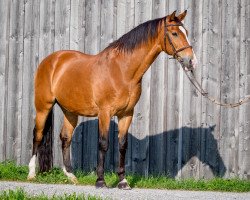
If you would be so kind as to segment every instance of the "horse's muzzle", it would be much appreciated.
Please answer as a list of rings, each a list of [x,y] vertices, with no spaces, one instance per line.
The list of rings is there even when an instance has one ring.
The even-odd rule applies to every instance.
[[[196,58],[195,58],[184,57],[183,59],[182,57],[179,61],[181,64],[184,70],[187,71],[193,70],[195,69],[197,65],[197,61]]]

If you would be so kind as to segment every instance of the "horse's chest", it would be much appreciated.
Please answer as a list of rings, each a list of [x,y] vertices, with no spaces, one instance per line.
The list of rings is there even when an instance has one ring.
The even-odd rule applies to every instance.
[[[140,97],[141,93],[141,87],[140,85],[135,87],[134,87],[131,92],[130,95],[128,104],[128,108],[134,108],[134,107],[138,101]]]

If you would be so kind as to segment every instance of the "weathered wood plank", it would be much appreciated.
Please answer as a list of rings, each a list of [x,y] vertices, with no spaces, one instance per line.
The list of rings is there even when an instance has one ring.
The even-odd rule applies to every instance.
[[[6,128],[7,124],[6,123],[7,106],[6,96],[7,98],[6,92],[8,76],[8,63],[9,65],[8,58],[9,60],[8,53],[8,48],[9,42],[8,38],[9,26],[9,14],[10,2],[7,3],[3,1],[0,1],[0,23],[2,27],[2,31],[0,33],[0,86],[1,84],[0,91],[0,97],[1,95],[0,102],[0,161],[4,161],[6,158]]]
[[[85,0],[75,0],[70,2],[70,31],[69,35],[70,49],[73,50],[77,50],[84,51],[84,44],[85,26],[85,20],[86,22],[85,15]]]
[[[142,175],[148,176],[149,160],[149,127],[150,119],[149,121],[150,103],[150,87],[151,71],[150,67],[143,77],[142,84],[142,93],[139,101],[135,108],[133,124],[133,128],[132,153],[132,158],[133,162],[132,164],[132,168],[134,172],[144,174]],[[135,1],[135,13],[139,13],[135,17],[135,27],[141,23],[151,19],[152,11],[152,1]]]
[[[204,9],[206,13],[203,23],[203,44],[205,44],[203,47],[203,61],[202,80],[202,84],[206,89],[210,95],[217,99],[220,99],[220,93],[221,61],[221,20],[217,20],[221,18],[221,5],[219,1],[209,1],[204,5]],[[220,167],[218,161],[220,157],[217,155],[213,157],[212,155],[218,152],[219,146],[217,143],[217,139],[219,139],[220,135],[220,107],[213,104],[206,99],[204,97],[202,100],[202,107],[201,116],[202,120],[201,145],[201,159],[203,163],[200,169],[200,177],[208,178],[212,177],[214,172],[219,173],[219,169]],[[214,130],[210,129],[214,126]]]
[[[184,85],[183,83],[184,73],[179,65],[179,83],[178,94],[179,102],[178,119],[178,127],[179,131],[178,140],[178,159],[177,168],[178,172],[177,174],[177,178],[180,178],[182,175],[182,168],[183,148],[182,144],[183,140],[183,105],[184,107],[183,90]],[[178,3],[178,7],[177,7],[180,11],[183,10],[184,10],[184,1],[179,1]]]
[[[246,4],[245,6],[246,1],[242,1],[241,3],[240,14],[240,18],[239,16],[240,22],[240,53],[239,51],[240,57],[240,70],[239,83],[240,85],[239,90],[240,94],[240,98],[244,98],[246,93],[247,79],[247,69],[246,62],[244,58],[247,57],[246,54],[246,50],[244,41],[245,37],[245,20],[246,14],[245,12],[246,8]],[[240,178],[244,178],[244,170],[245,166],[244,161],[244,133],[246,130],[246,123],[245,125],[246,120],[246,116],[245,111],[247,108],[248,103],[244,105],[242,105],[239,109],[239,154],[238,165],[239,169],[238,173]]]
[[[96,54],[99,52],[100,48],[100,1],[96,0],[92,1],[86,1],[86,6],[85,11],[86,9],[86,14],[85,19],[86,17],[85,38],[85,53],[92,54]]]
[[[236,68],[239,67],[236,61],[237,49],[237,24],[237,1],[226,1],[222,9],[222,66],[221,68],[223,76],[221,78],[221,100],[225,102],[235,101],[239,97],[236,94],[237,89],[235,86],[235,78]],[[235,170],[233,167],[235,146],[235,143],[237,135],[237,127],[235,127],[235,121],[239,119],[236,118],[238,109],[231,109],[221,108],[221,113],[220,123],[221,125],[220,130],[221,134],[220,137],[220,142],[221,154],[223,158],[224,163],[227,169],[224,177],[235,177]],[[233,67],[227,67],[231,65]]]
[[[22,119],[22,136],[21,141],[22,145],[21,154],[21,164],[27,163],[31,157],[32,153],[32,148],[33,140],[32,142],[34,123],[35,114],[34,111],[34,97],[33,99],[34,94],[33,90],[34,78],[35,69],[38,64],[38,55],[39,21],[39,1],[28,0],[25,2],[24,33],[24,53],[22,81],[22,89],[23,87],[22,96],[23,96],[22,101],[22,113],[21,111]]]
[[[190,144],[191,152],[188,158],[190,159],[190,169],[191,171],[190,176],[197,178],[201,177],[200,173],[200,169],[203,162],[201,158],[201,140],[202,126],[201,122],[202,104],[202,98],[200,94],[195,90],[193,86],[189,86],[193,88],[189,91],[192,93],[191,107],[190,116],[192,119],[192,132],[190,133],[194,138],[194,142],[191,136],[192,143]],[[203,2],[199,1],[193,1],[184,6],[192,9],[188,9],[188,14],[185,20],[185,24],[187,25],[188,29],[191,29],[191,32],[188,37],[193,48],[193,50],[197,58],[198,62],[198,66],[195,72],[197,79],[202,83],[201,73],[202,75],[202,49],[203,47],[202,42],[202,38],[203,18],[198,16],[203,16],[202,10]],[[189,80],[185,79],[185,83]]]
[[[250,2],[246,0],[245,1],[241,1],[240,8],[241,15],[240,18],[241,19],[240,26],[240,83],[240,94],[241,98],[245,98],[243,97],[250,94],[250,60],[250,38],[249,34],[250,30],[250,25],[249,21],[250,17]],[[248,111],[250,109],[250,105],[249,103],[240,107],[239,124],[239,164],[238,162],[239,171],[238,173],[240,178],[249,179],[250,177],[250,150],[249,146],[250,142],[249,130],[250,126],[249,127],[250,121],[250,115]]]
[[[182,70],[179,66],[178,62],[170,59],[167,63],[168,70],[167,71],[167,89],[168,93],[167,100],[167,134],[167,158],[166,160],[167,172],[170,176],[175,177],[179,170],[179,178],[181,174],[181,158],[182,130],[182,116],[181,116],[183,101],[182,97],[183,89],[183,74]],[[182,5],[183,1],[169,1],[168,8],[168,14],[171,14],[175,10],[184,10]]]
[[[241,30],[240,23],[241,22],[240,15],[240,0],[238,0],[234,2],[233,6],[232,6],[234,11],[233,14],[233,18],[235,19],[234,23],[235,27],[233,27],[233,44],[235,57],[234,60],[233,67],[234,85],[235,89],[234,96],[234,101],[238,101],[240,97],[240,28]],[[236,110],[235,108],[233,113],[235,117],[234,126],[234,135],[232,147],[233,149],[232,160],[230,161],[232,164],[232,175],[229,176],[233,178],[238,176],[239,168],[238,162],[239,160],[239,123],[240,125],[239,118],[239,106]]]
[[[7,125],[6,134],[6,152],[7,154],[6,159],[14,159],[20,165],[21,151],[21,124],[22,118],[21,114],[22,98],[22,77],[23,55],[23,34],[24,12],[24,1],[13,1],[10,7],[10,18],[9,43],[9,56],[8,71],[7,96],[7,100],[6,104],[7,108],[6,125]]]
[[[165,65],[165,61],[166,55],[160,54],[151,67],[150,93],[150,114],[149,118],[151,119],[149,125],[149,174],[159,174],[165,171],[166,155],[166,132],[164,132],[164,113],[167,111],[164,108],[165,98],[163,97],[164,91],[166,88],[164,85],[165,71],[167,70]],[[165,9],[166,11],[166,1],[152,1],[152,19],[161,17],[166,16]]]
[[[39,39],[39,63],[47,56],[54,51],[54,46],[55,46],[54,42],[55,28],[55,0],[49,1],[51,0],[43,0],[45,1],[40,1],[40,15],[39,20],[40,18]]]
[[[185,75],[183,81],[183,100],[184,98],[183,107],[183,133],[182,152],[183,156],[182,161],[182,177],[193,177],[198,178],[199,174],[199,166],[200,160],[199,156],[200,140],[200,125],[201,97],[193,86],[189,81]],[[187,8],[192,7],[192,9],[188,9],[188,13],[184,21],[185,26],[188,30],[188,37],[191,44],[198,60],[199,64],[195,72],[197,78],[201,83],[201,72],[202,68],[200,65],[201,64],[202,44],[198,42],[202,40],[202,18],[196,16],[202,16],[201,9],[202,5],[202,1],[187,1],[184,7]]]
[[[202,8],[203,12],[202,27],[202,45],[203,43],[202,50],[202,81],[201,83],[203,87],[207,90],[208,90],[207,81],[206,77],[208,72],[208,68],[206,67],[208,63],[208,54],[207,47],[209,39],[208,36],[209,31],[208,33],[209,27],[208,29],[209,21],[209,9],[210,1],[207,1],[203,3]],[[201,133],[200,146],[201,144],[200,152],[200,156],[201,160],[205,160],[206,146],[206,136],[205,138],[207,125],[206,122],[206,109],[207,103],[209,103],[206,99],[202,98],[201,118]],[[203,177],[208,172],[205,172],[205,167],[206,167],[203,162],[200,166],[200,177]]]

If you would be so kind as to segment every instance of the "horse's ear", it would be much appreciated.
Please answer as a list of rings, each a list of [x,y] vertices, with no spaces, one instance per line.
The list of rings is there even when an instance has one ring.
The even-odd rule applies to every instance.
[[[212,132],[215,130],[216,125],[212,125],[214,126],[209,127]]]
[[[179,21],[182,21],[185,17],[187,13],[187,10],[186,10],[177,17]]]
[[[170,16],[170,21],[174,21],[176,17],[175,15],[176,13],[176,9]]]

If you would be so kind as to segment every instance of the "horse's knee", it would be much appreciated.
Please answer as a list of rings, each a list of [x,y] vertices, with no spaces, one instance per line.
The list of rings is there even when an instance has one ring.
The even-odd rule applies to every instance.
[[[108,138],[100,137],[99,138],[99,150],[106,152],[108,151],[109,142]]]
[[[127,135],[125,135],[119,139],[119,151],[122,152],[126,151],[128,146],[128,144]]]

